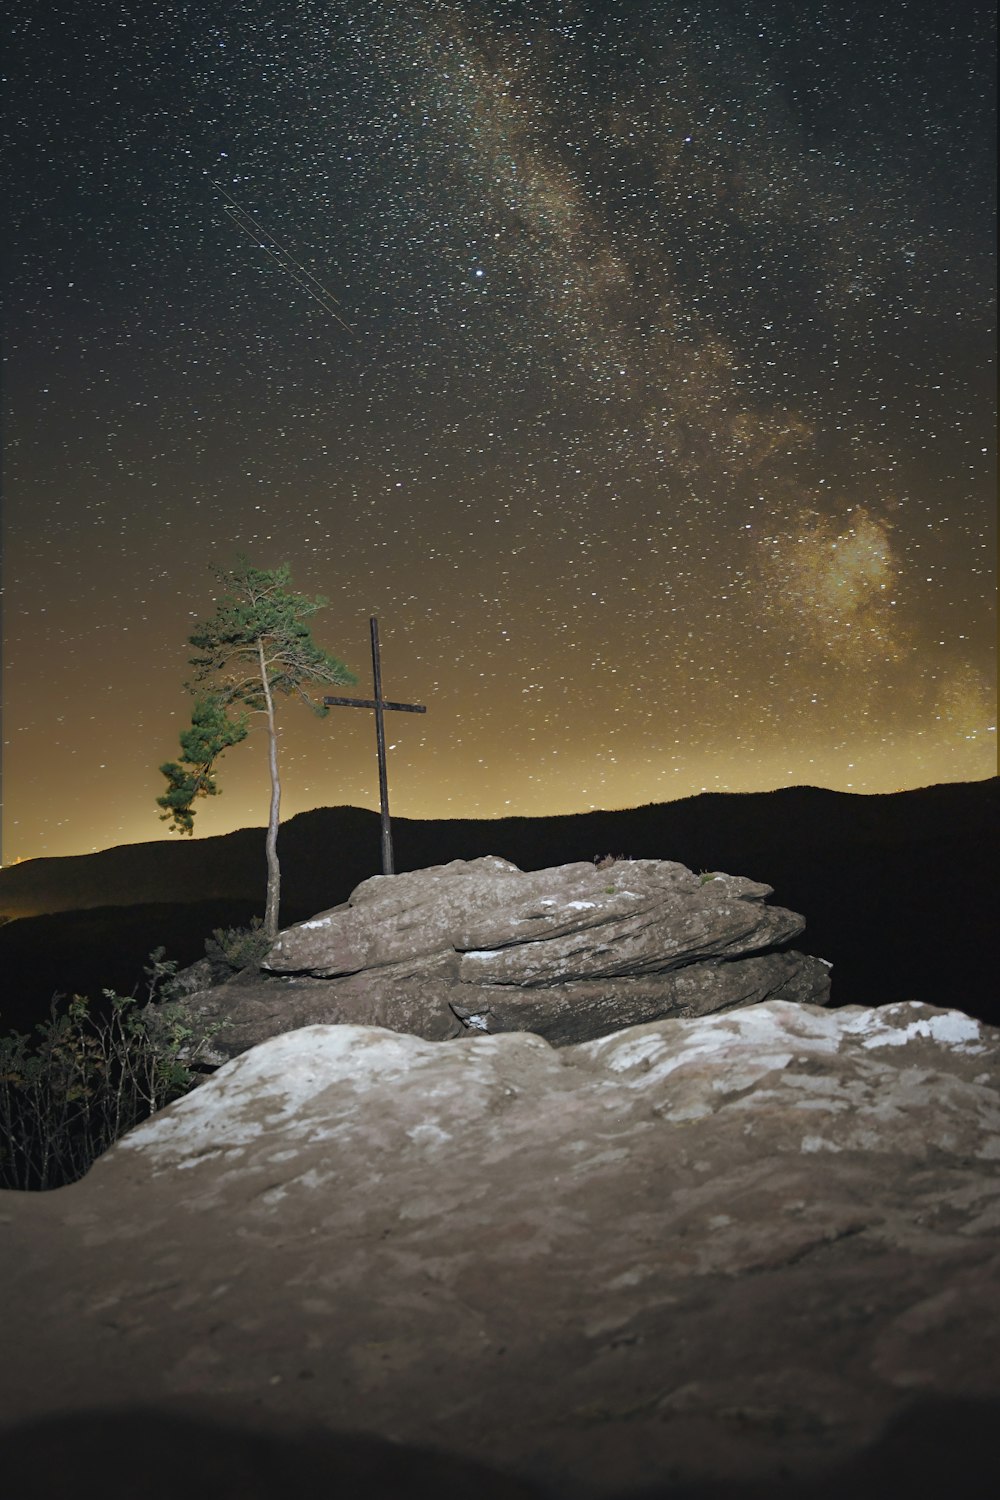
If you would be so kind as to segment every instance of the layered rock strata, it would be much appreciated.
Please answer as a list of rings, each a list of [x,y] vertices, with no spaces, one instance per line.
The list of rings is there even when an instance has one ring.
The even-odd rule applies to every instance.
[[[788,946],[805,928],[803,917],[768,903],[771,887],[723,872],[697,875],[678,863],[654,860],[618,861],[604,868],[582,862],[527,873],[493,856],[363,881],[344,904],[281,932],[260,974],[244,974],[187,998],[191,1009],[222,1026],[213,1044],[217,1060],[234,1055],[273,1034],[311,1024],[372,1024],[438,1041],[467,1032],[533,1031],[555,1045],[572,1044],[665,1016],[690,1017],[749,1005],[775,998],[825,1005],[830,995],[829,966]]]

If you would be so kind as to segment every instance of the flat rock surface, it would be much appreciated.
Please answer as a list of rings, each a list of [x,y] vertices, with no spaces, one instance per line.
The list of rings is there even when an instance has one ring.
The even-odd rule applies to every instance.
[[[532,1034],[467,1037],[441,1044],[365,1026],[313,1027],[279,1036],[235,1059],[196,1091],[129,1134],[78,1183],[47,1195],[0,1194],[0,1240],[6,1305],[0,1407],[9,1422],[103,1406],[233,1403],[267,1421],[291,1420],[416,1443],[505,1469],[556,1496],[599,1497],[667,1483],[819,1474],[852,1457],[917,1397],[1000,1397],[1000,1115],[998,1034],[962,1014],[914,1004],[838,1011],[771,1001],[703,1019],[660,1021],[557,1051]]]

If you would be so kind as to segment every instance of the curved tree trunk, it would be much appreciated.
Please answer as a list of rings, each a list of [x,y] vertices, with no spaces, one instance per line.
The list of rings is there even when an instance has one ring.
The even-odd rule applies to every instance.
[[[277,852],[277,839],[279,823],[281,789],[279,775],[276,724],[273,699],[267,675],[263,641],[259,639],[258,648],[262,685],[266,708],[269,751],[269,765],[271,789],[269,816],[266,838],[267,886],[264,925],[264,933],[272,940],[276,938],[279,928],[280,887],[280,869]]]

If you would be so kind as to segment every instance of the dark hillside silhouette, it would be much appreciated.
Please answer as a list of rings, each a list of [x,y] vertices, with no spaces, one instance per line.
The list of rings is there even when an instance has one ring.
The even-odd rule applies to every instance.
[[[750,794],[713,794],[632,809],[533,819],[392,821],[398,870],[497,853],[527,870],[610,854],[678,860],[696,871],[720,869],[772,884],[776,902],[805,914],[808,930],[796,946],[833,961],[834,1003],[875,1004],[909,998],[959,1008],[997,1024],[1000,1018],[992,956],[1000,780],[946,785],[882,796],[861,796],[805,787]],[[0,971],[5,975],[0,1027],[44,1012],[54,989],[93,992],[93,987],[129,988],[150,949],[162,945],[183,964],[201,956],[204,937],[216,926],[241,924],[263,909],[264,829],[250,829],[215,838],[124,846],[85,856],[31,861],[0,871],[0,912],[19,919],[0,928]],[[342,902],[358,882],[379,871],[379,816],[367,810],[337,807],[298,814],[281,828],[284,925]]]

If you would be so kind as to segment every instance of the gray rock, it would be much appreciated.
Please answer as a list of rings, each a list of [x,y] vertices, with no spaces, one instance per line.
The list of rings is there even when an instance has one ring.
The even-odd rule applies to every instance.
[[[513,898],[526,877],[513,865],[498,857],[490,856],[470,861],[458,861],[392,876],[372,876],[352,892],[348,902],[282,932],[267,958],[266,967],[275,972],[307,972],[331,977],[408,960],[454,948],[453,934],[492,903]]]
[[[344,905],[282,932],[264,964],[271,972],[304,972],[333,977],[450,950],[467,953],[459,976],[467,983],[553,984],[570,979],[667,971],[707,955],[748,953],[789,940],[804,931],[804,920],[790,912],[763,906],[772,888],[738,877],[718,875],[700,879],[679,863],[652,860],[625,861],[603,870],[584,862],[525,873],[496,856],[363,881]]]
[[[145,1404],[208,1414],[234,1404],[263,1428],[295,1423],[415,1445],[506,1470],[552,1496],[586,1500],[701,1482],[809,1483],[852,1461],[915,1400],[993,1402],[1000,1398],[1000,1035],[963,1015],[916,1004],[832,1011],[779,1000],[694,1020],[664,1020],[558,1050],[526,1032],[439,1044],[366,1026],[311,1027],[247,1051],[191,1094],[130,1133],[78,1183],[49,1194],[0,1194],[0,1270],[6,1295],[0,1408],[7,1423]]]
[[[614,1031],[664,1017],[689,1018],[751,1005],[773,998],[824,1004],[829,994],[829,971],[821,961],[794,951],[756,955],[733,961],[711,959],[658,975],[622,978],[613,981],[587,980],[571,982],[544,989],[531,988],[483,987],[492,1021],[485,1029],[492,1031],[528,1030],[543,1036],[553,1045],[560,1046],[606,1035]]]
[[[601,869],[585,862],[527,873],[494,856],[364,881],[346,903],[280,933],[261,974],[246,973],[190,996],[188,1003],[202,1018],[220,1026],[212,1055],[220,1061],[279,1033],[311,1024],[373,1024],[439,1041],[461,1032],[530,1030],[558,1045],[572,1044],[659,1017],[700,1015],[777,997],[821,1004],[829,999],[829,970],[821,961],[786,949],[805,926],[799,915],[767,904],[771,887],[724,874],[698,877],[679,863],[652,860],[622,861]]]

